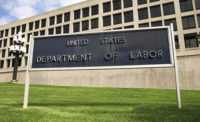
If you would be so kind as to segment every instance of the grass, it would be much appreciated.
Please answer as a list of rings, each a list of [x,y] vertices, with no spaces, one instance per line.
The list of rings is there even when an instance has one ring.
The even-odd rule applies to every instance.
[[[182,108],[180,111],[177,106],[176,90],[143,89],[112,88],[100,88],[78,87],[60,87],[54,86],[34,85],[30,85],[29,104],[28,109],[22,109],[24,89],[24,85],[20,84],[0,83],[0,122],[33,122],[38,121],[43,122],[48,121],[57,122],[61,121],[62,122],[74,122],[78,121],[85,122],[104,122],[108,121],[115,122],[135,122],[139,121],[150,122],[160,122],[164,121],[169,122],[177,121],[186,122],[195,122],[200,121],[200,91],[181,91],[182,104]]]

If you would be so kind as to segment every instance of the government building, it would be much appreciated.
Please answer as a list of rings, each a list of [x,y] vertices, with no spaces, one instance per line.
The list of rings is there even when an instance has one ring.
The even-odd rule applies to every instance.
[[[10,82],[12,78],[13,67],[14,63],[14,56],[9,52],[9,48],[13,43],[14,36],[17,36],[18,32],[22,32],[22,36],[26,38],[27,41],[24,45],[27,49],[26,53],[20,60],[18,76],[18,83],[25,83],[25,74],[28,56],[28,51],[30,39],[30,35],[35,36],[41,36],[65,34],[79,33],[94,32],[110,30],[153,27],[174,24],[174,34],[177,54],[180,84],[180,89],[187,89],[200,90],[200,31],[200,0],[88,0],[86,1],[61,8],[48,12],[21,20],[8,24],[0,26],[0,82]],[[159,88],[172,89],[176,88],[174,72],[174,67],[167,67],[165,68],[143,68],[133,69],[129,68],[119,69],[102,69],[82,70],[48,71],[32,71],[30,74],[30,84],[36,84],[60,85],[71,86],[83,86],[106,87],[142,88]]]

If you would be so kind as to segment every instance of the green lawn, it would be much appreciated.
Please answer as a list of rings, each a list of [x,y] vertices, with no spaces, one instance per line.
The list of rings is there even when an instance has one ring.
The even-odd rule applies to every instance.
[[[176,90],[141,89],[113,88],[100,88],[78,87],[60,87],[54,86],[34,85],[30,85],[29,104],[28,109],[24,110],[22,107],[23,103],[24,85],[20,84],[0,83],[0,122],[15,122],[42,121],[40,122],[48,121],[57,122],[59,121],[74,122],[78,121],[97,122],[111,121],[116,122],[126,122],[147,121],[160,122],[165,121],[170,122],[177,121],[188,122],[186,121],[195,122],[200,121],[200,91],[181,91],[182,104],[182,108],[180,111],[177,106]]]

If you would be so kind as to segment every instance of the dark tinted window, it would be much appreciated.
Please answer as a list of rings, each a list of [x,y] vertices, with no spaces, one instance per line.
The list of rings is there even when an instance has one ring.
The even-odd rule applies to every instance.
[[[185,17],[182,17],[182,21],[183,29],[191,29],[196,27],[195,22],[194,16],[189,16]]]
[[[34,32],[34,36],[38,36],[38,32]]]
[[[63,27],[63,33],[69,33],[69,24],[65,25]]]
[[[57,24],[62,23],[62,14],[58,15],[57,16]]]
[[[176,49],[179,49],[180,47],[179,43],[179,39],[178,36],[175,36],[175,45]]]
[[[89,20],[85,20],[87,21],[82,21],[82,31],[90,29],[89,28]]]
[[[16,33],[17,35],[20,31],[20,26],[17,26],[17,30]]]
[[[129,12],[124,12],[124,20],[125,24],[127,22],[132,22],[133,20],[133,11],[127,11]]]
[[[186,34],[188,35],[184,35],[185,43],[185,47],[188,48],[192,48],[199,47],[199,46],[198,42],[196,38],[196,34]]]
[[[3,47],[6,47],[7,45],[7,38],[6,40],[5,38]]]
[[[2,58],[6,57],[5,56],[6,50],[2,50]]]
[[[162,26],[162,21],[155,21],[157,22],[153,22],[151,23],[152,27],[161,26]]]
[[[41,26],[41,27],[45,27],[46,25],[46,19],[42,19]]]
[[[9,29],[6,29],[5,31],[5,35],[7,38],[9,31]]]
[[[138,5],[145,4],[147,3],[147,0],[136,0],[138,1]]]
[[[200,28],[200,13],[198,16],[197,14],[198,24]]]
[[[10,66],[10,59],[8,59],[7,62],[7,68],[11,67]]]
[[[56,34],[61,34],[61,26],[57,27],[56,28]]]
[[[64,20],[65,22],[70,21],[70,12],[68,12],[64,14]]]
[[[181,12],[184,12],[193,10],[192,0],[180,0],[180,4]]]
[[[4,66],[4,60],[1,60],[0,63],[0,68],[3,68]]]
[[[165,15],[175,14],[174,3],[166,3],[168,4],[163,4],[163,8],[164,14]]]
[[[99,6],[97,5],[95,5],[91,7],[92,9],[92,15],[97,15],[99,11]]]
[[[114,0],[113,3],[113,10],[116,10],[121,9],[121,0]]]
[[[148,9],[146,8],[142,8],[144,9],[139,9],[138,12],[139,16],[138,14],[139,17],[139,20],[148,19]]]
[[[45,35],[45,30],[41,30],[43,31],[40,31],[40,35],[43,36]]]
[[[28,54],[29,49],[29,45],[26,45],[26,54]]]
[[[94,18],[96,19],[91,19],[91,29],[99,28],[98,27],[98,18]]]
[[[111,16],[109,14],[108,16],[104,16],[103,19],[103,26],[110,26],[111,24]]]
[[[33,30],[33,22],[32,22],[30,23],[29,24],[29,31]]]
[[[89,15],[89,7],[85,8],[84,7],[82,13],[83,17],[88,17]]]
[[[75,11],[74,12],[74,19],[80,19],[80,9]]]
[[[40,24],[40,21],[39,20],[35,22],[35,29],[38,29]]]
[[[113,28],[113,30],[118,30],[123,28],[121,27],[116,27],[118,28]]]
[[[2,46],[2,40],[0,40],[0,49]]]
[[[22,25],[22,32],[25,32],[26,30],[26,24]]]
[[[132,7],[132,0],[124,0],[124,8]]]
[[[53,16],[51,17],[50,18],[50,25],[54,25],[55,23],[55,17]]]
[[[10,38],[10,46],[13,45],[13,38]]]
[[[119,14],[114,14],[113,17],[114,25],[117,24],[121,24],[122,22],[122,17],[121,13],[117,13]]]
[[[31,41],[30,40],[30,36],[33,34],[31,33],[28,34],[28,38],[27,42]]]
[[[76,22],[78,23],[74,23],[74,32],[79,32],[80,30],[80,22]]]
[[[171,24],[172,23],[173,23],[174,29],[174,31],[177,31],[177,26],[176,19],[167,19],[169,20],[165,20],[165,25],[167,25],[167,26]]]
[[[148,0],[151,2],[155,2],[160,0]]]
[[[134,28],[134,26],[132,25],[128,26],[125,26],[124,29]]]
[[[139,24],[140,29],[141,28],[145,27],[149,27],[149,23],[141,23],[143,24]]]
[[[200,9],[200,0],[195,0],[195,3],[196,9]]]
[[[4,30],[0,31],[0,37],[2,38],[4,35],[4,31],[2,31]]]
[[[160,17],[161,15],[161,11],[160,6],[161,5],[157,6],[150,7],[151,15],[152,18],[156,17]]]
[[[54,33],[54,28],[50,28],[52,29],[49,29],[49,35],[53,35]]]
[[[106,12],[110,12],[111,10],[111,3],[109,2],[105,2],[107,3],[103,3],[103,12],[105,13]]]

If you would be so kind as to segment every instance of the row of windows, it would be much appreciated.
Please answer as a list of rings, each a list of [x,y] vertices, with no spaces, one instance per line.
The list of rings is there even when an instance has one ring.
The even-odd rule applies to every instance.
[[[7,59],[6,62],[6,66],[7,68],[14,67],[14,59]],[[4,64],[4,60],[0,60],[0,68],[4,68],[5,67]],[[22,64],[22,58],[20,58],[19,61],[19,66],[23,65]],[[28,58],[27,57],[23,58],[25,59],[25,65],[27,65],[27,62]]]

